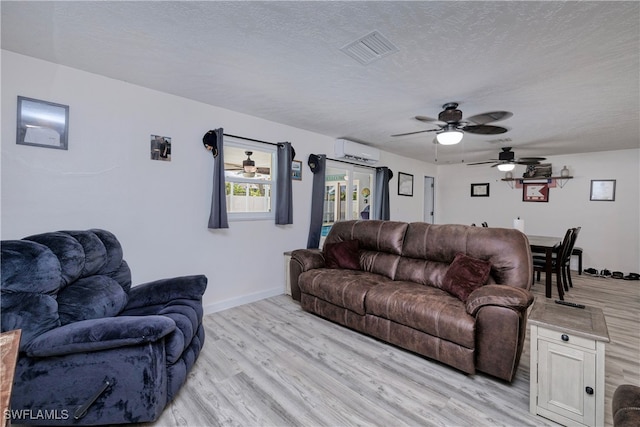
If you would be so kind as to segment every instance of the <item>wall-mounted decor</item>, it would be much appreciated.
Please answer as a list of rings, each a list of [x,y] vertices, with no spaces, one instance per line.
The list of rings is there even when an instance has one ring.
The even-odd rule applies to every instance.
[[[471,197],[489,197],[489,192],[490,184],[488,183],[472,183],[471,186],[471,191],[470,193]]]
[[[524,174],[523,173],[523,178],[534,178],[551,177],[552,173],[552,163],[545,163],[543,164],[538,164],[528,165],[526,170]]]
[[[69,106],[20,96],[18,96],[17,113],[17,134],[16,143],[18,144],[66,150],[68,149],[68,138]]]
[[[150,150],[151,160],[171,161],[171,138],[157,135],[150,135]]]
[[[398,195],[409,196],[413,197],[413,175],[404,173],[399,171],[398,180]]]
[[[606,180],[591,180],[590,201],[615,201],[615,194],[616,180],[612,179]]]
[[[522,184],[523,186],[523,201],[528,202],[548,202],[549,198],[549,188],[548,183],[526,183],[526,182]]]
[[[293,160],[292,163],[292,179],[295,180],[301,180],[302,178],[302,162],[298,160]]]

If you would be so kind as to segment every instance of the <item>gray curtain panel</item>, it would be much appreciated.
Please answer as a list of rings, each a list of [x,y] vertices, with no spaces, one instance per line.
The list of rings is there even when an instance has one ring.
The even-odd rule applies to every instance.
[[[216,146],[217,150],[211,150],[214,158],[213,182],[211,206],[208,228],[213,229],[218,229],[229,228],[227,214],[226,199],[224,161],[223,138],[223,128],[214,129]]]
[[[277,170],[275,223],[279,225],[293,224],[292,182],[292,168],[293,152],[291,144],[288,142],[278,144],[277,157]]]
[[[311,218],[308,239],[307,248],[310,249],[319,247],[322,228],[324,200],[326,161],[326,155],[323,154],[319,155],[311,154],[308,160],[308,164],[313,174],[313,179],[311,211]]]
[[[376,170],[376,179],[375,194],[373,208],[373,219],[384,220],[390,220],[389,191],[389,180],[393,177],[393,173],[388,167],[378,167]]]

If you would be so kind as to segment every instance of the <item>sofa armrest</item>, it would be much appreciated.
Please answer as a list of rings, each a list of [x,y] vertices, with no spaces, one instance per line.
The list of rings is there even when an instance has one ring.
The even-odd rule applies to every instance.
[[[314,269],[325,267],[325,260],[322,251],[318,249],[298,249],[291,252],[291,260],[289,264],[289,281],[291,288],[291,294],[293,299],[297,301],[301,301],[301,293],[298,282],[299,277],[303,272]]]
[[[207,277],[203,275],[196,275],[192,276],[185,276],[154,281],[132,287],[128,293],[128,303],[124,310],[128,310],[136,308],[162,304],[178,299],[184,299],[201,300],[207,286]]]
[[[313,269],[321,268],[325,267],[325,259],[323,254],[320,249],[300,249],[294,250],[291,254],[291,259],[299,263],[301,267],[301,272],[307,271]]]
[[[26,354],[31,357],[43,357],[60,356],[75,353],[96,351],[157,341],[176,329],[175,320],[165,316],[155,315],[153,316],[124,316],[85,320],[68,324],[51,330],[35,338],[25,349]]]
[[[480,308],[487,306],[498,306],[511,308],[519,312],[527,309],[532,304],[534,299],[532,293],[524,289],[505,285],[486,285],[477,289],[470,294],[466,303],[466,310],[470,315],[475,316]]]

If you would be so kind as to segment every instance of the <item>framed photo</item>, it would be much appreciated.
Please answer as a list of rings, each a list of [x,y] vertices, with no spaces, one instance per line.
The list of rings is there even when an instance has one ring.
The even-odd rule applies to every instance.
[[[171,137],[167,137],[158,135],[150,135],[150,156],[151,160],[167,161],[171,161]]]
[[[19,96],[17,97],[17,124],[16,143],[22,145],[28,145],[48,148],[68,150],[68,135],[69,107],[65,105]]]
[[[548,183],[523,183],[523,201],[528,202],[548,202],[549,198],[549,188]]]
[[[298,160],[293,160],[292,163],[292,179],[295,180],[301,180],[302,172],[302,161]]]
[[[615,201],[615,196],[616,180],[611,179],[609,180],[591,180],[590,199],[592,201]]]
[[[471,197],[489,197],[489,192],[490,184],[488,183],[472,183],[471,185],[471,189],[470,193]]]
[[[398,195],[408,196],[413,197],[413,175],[404,173],[399,171],[398,178]]]

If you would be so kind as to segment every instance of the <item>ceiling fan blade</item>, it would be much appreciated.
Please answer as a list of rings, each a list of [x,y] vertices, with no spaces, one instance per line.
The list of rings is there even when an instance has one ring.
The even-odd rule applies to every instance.
[[[483,162],[479,162],[471,163],[467,163],[467,165],[478,165],[494,163],[494,161],[487,161]]]
[[[466,120],[470,121],[479,125],[483,125],[488,123],[497,121],[504,120],[513,116],[513,113],[505,111],[495,111],[491,112],[488,112],[476,115],[466,118]]]
[[[430,122],[428,123],[435,122],[439,122],[439,120],[434,118],[431,118],[426,116],[422,116],[418,115],[419,116],[415,116],[415,119],[420,121],[423,122]]]
[[[489,135],[500,134],[504,133],[508,131],[508,129],[503,127],[498,126],[486,125],[473,125],[469,126],[465,126],[462,131],[476,134]]]
[[[404,136],[421,133],[437,131],[441,129],[431,129],[429,130],[424,130],[412,132],[397,134],[391,135],[391,137],[395,137]]]
[[[520,161],[542,161],[546,160],[546,158],[540,157],[524,157],[517,159]]]

